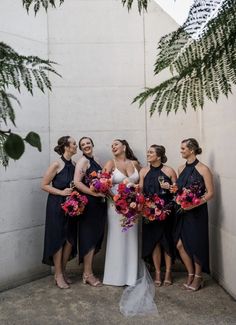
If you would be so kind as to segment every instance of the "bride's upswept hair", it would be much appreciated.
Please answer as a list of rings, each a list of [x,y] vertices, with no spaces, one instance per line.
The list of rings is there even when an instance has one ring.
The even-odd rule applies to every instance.
[[[125,150],[126,158],[132,160],[134,160],[138,162],[138,160],[136,156],[134,155],[133,151],[130,147],[127,141],[126,140],[116,139],[114,140],[117,141],[118,141],[124,145],[126,149]]]

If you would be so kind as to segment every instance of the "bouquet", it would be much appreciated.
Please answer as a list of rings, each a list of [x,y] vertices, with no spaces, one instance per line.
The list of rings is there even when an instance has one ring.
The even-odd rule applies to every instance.
[[[201,202],[201,197],[204,195],[205,191],[205,187],[200,182],[196,181],[197,182],[193,182],[188,188],[185,188],[185,187],[180,190],[178,190],[175,200],[175,201],[179,206],[180,204],[181,209],[189,208],[199,205]]]
[[[165,220],[171,211],[171,205],[169,204],[165,205],[165,201],[162,199],[156,194],[153,195],[145,198],[145,202],[144,203],[142,212],[145,222],[150,222],[155,220],[159,220],[160,221]]]
[[[61,206],[65,213],[66,214],[72,217],[74,217],[79,215],[83,213],[85,207],[88,202],[87,196],[79,194],[77,191],[74,191],[67,197],[65,202],[61,204]]]
[[[90,188],[92,191],[102,193],[106,195],[108,193],[112,186],[111,174],[106,172],[98,171],[99,172],[94,171],[93,172],[89,174],[87,181],[87,184],[88,182]]]
[[[126,231],[130,228],[135,224],[137,223],[138,217],[140,214],[145,200],[144,196],[141,192],[139,187],[130,183],[128,184],[127,184],[122,183],[118,185],[118,193],[113,197],[115,208],[117,212],[117,213],[122,215],[121,219],[121,223],[122,231]]]

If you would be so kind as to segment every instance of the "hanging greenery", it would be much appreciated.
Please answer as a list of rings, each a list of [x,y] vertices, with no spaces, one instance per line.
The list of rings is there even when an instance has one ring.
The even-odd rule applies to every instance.
[[[231,93],[232,85],[236,83],[236,0],[214,1],[215,0],[201,1],[196,0],[190,10],[189,15],[185,23],[175,31],[161,38],[158,44],[158,55],[155,64],[154,74],[158,77],[161,72],[166,69],[170,70],[171,75],[168,79],[151,88],[147,88],[136,97],[133,102],[138,102],[140,107],[150,98],[151,102],[148,107],[151,115],[157,110],[159,114],[163,111],[169,113],[172,111],[176,112],[181,108],[186,111],[189,102],[195,110],[204,106],[206,98],[216,102],[219,98],[220,94],[227,96]],[[143,5],[147,2],[143,0]]]
[[[23,5],[26,9],[28,13],[30,8],[32,5],[35,13],[35,16],[39,10],[41,6],[47,11],[47,10],[49,6],[53,7],[57,7],[56,6],[57,1],[55,0],[22,0],[23,4]],[[58,0],[60,6],[64,1],[65,0],[63,0]]]

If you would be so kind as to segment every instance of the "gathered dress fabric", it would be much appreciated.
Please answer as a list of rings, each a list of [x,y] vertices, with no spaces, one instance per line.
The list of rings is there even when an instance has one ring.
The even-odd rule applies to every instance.
[[[148,223],[143,219],[142,230],[142,257],[149,262],[151,259],[152,253],[158,243],[159,243],[164,251],[173,259],[175,254],[174,253],[173,227],[173,214],[169,214],[165,220],[160,221],[156,220]],[[162,171],[163,165],[163,164],[157,167],[150,166],[150,169],[144,178],[144,182],[143,191],[145,195],[149,196],[156,194],[168,204],[173,198],[173,196],[167,189],[163,195],[162,190],[159,183],[158,179],[159,175],[164,177],[164,182],[167,182],[171,184],[171,179]]]
[[[91,250],[95,250],[95,255],[101,248],[102,243],[104,236],[104,232],[107,216],[107,204],[105,199],[101,197],[97,197],[87,194],[81,193],[87,196],[88,202],[82,215],[79,216],[78,238],[79,244],[78,246],[79,250],[79,263],[83,262],[84,256],[88,254]],[[88,181],[89,174],[95,171],[101,171],[102,167],[95,161],[93,157],[89,157],[84,155],[89,161],[89,167],[86,171],[83,179],[83,183],[87,186],[89,186]]]
[[[104,276],[103,283],[109,285],[121,286],[128,285],[134,285],[136,282],[138,274],[138,224],[136,224],[126,232],[122,232],[120,221],[121,216],[117,213],[113,204],[109,201],[108,206],[108,227],[106,251]],[[115,169],[112,175],[112,181],[113,185],[111,190],[115,194],[117,194],[118,185],[126,179],[133,183],[137,183],[139,179],[139,175],[137,170],[135,167],[134,173],[128,177],[116,168]]]
[[[45,228],[44,249],[42,263],[52,266],[54,265],[53,259],[53,255],[60,249],[65,245],[67,240],[72,246],[71,258],[75,257],[77,252],[77,217],[66,216],[60,205],[66,201],[66,197],[61,195],[49,194],[47,199],[46,216]],[[52,181],[52,186],[58,189],[62,190],[66,188],[70,187],[70,182],[73,180],[75,167],[71,160],[67,160],[62,156],[61,158],[65,164],[62,170],[58,173],[56,175]]]
[[[185,250],[192,260],[201,266],[203,272],[209,273],[209,247],[208,224],[208,212],[207,203],[204,204],[187,211],[185,211],[176,214],[175,234],[174,235],[176,245],[179,239],[181,239]],[[202,176],[195,167],[198,163],[197,158],[193,163],[189,164],[187,162],[185,167],[179,176],[177,183],[179,188],[187,188],[192,184],[196,182],[200,184],[205,188],[204,180]]]

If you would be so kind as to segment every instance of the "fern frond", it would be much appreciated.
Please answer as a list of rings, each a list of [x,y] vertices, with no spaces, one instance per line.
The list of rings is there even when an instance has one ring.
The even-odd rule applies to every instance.
[[[143,11],[141,10],[147,10],[148,2],[150,0],[137,0],[139,14],[140,13]],[[121,0],[124,7],[126,4],[128,11],[132,8],[133,2],[133,0]]]
[[[57,0],[22,0],[23,7],[25,7],[28,13],[31,5],[32,6],[33,6],[35,14],[36,15],[38,11],[39,11],[41,6],[47,11],[50,4],[52,8],[53,7],[56,7]],[[60,6],[64,1],[65,0],[63,0],[58,0]]]
[[[9,46],[4,43],[0,42],[0,87],[4,85],[5,88],[12,86],[19,91],[23,85],[32,95],[33,91],[33,82],[35,81],[40,90],[44,92],[45,87],[51,90],[51,84],[47,75],[48,71],[49,72],[56,74],[60,76],[53,68],[52,65],[56,63],[51,61],[42,59],[36,56],[23,56],[19,54],[15,51]]]
[[[148,88],[148,92],[143,92],[134,98],[141,106],[149,97],[154,97],[153,101],[150,105],[150,115],[156,110],[160,113],[165,110],[169,113],[172,109],[176,112],[181,106],[185,111],[189,102],[195,111],[198,108],[203,108],[204,104],[206,98],[217,102],[221,93],[227,97],[232,90],[232,84],[236,84],[236,0],[224,0],[222,5],[218,11],[218,15],[210,20],[200,38],[191,40],[191,42],[187,42],[183,50],[181,46],[187,39],[191,33],[186,33],[184,27],[162,38],[159,44],[160,53],[155,65],[155,74],[159,74],[163,69],[169,68],[174,76],[153,88]],[[214,3],[218,5],[220,1],[215,1],[205,1],[206,5],[206,16],[203,15],[203,20],[207,19],[208,12],[212,13]],[[191,22],[191,16],[188,20],[189,24],[189,31],[196,24],[194,16]],[[196,0],[194,6],[198,6],[197,10],[199,11],[200,2]],[[181,95],[177,95],[179,87]],[[160,96],[160,91],[164,92]]]

